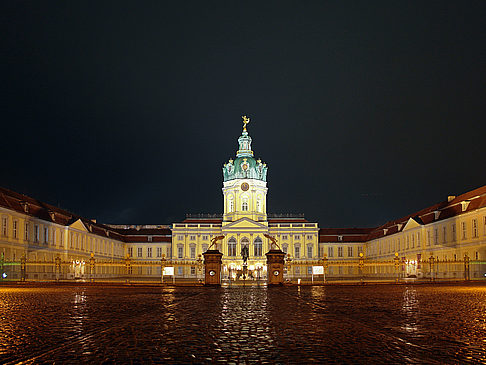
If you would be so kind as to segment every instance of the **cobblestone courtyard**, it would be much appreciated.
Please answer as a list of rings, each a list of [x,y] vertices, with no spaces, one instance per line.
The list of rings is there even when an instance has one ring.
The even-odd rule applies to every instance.
[[[199,287],[183,288],[92,286],[0,287],[0,314],[1,320],[0,363],[52,363],[115,363],[186,363],[225,362],[242,363],[256,362],[277,363],[345,362],[362,363],[473,363],[486,362],[486,285],[472,284],[468,285],[382,285],[272,288],[258,287],[204,288]]]

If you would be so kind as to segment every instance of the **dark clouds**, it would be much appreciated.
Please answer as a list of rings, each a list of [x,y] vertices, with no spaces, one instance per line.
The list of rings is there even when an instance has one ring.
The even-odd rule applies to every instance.
[[[222,212],[222,164],[236,153],[242,113],[252,118],[249,128],[255,154],[269,164],[269,212],[303,212],[322,226],[365,226],[379,224],[444,199],[449,194],[458,194],[486,183],[485,112],[486,81],[485,2],[355,2],[186,2],[169,6],[162,2],[87,2],[72,3],[18,2],[2,4],[3,94],[1,161],[3,166],[2,185],[107,223],[169,223],[183,218],[186,212]]]

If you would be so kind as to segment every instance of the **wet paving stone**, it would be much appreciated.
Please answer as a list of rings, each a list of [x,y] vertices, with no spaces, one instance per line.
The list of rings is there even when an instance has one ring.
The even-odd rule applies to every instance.
[[[268,363],[412,363],[429,364],[486,363],[486,285],[383,285],[269,288],[257,287],[204,288],[198,287],[159,288],[155,287],[99,286],[0,287],[0,363],[100,363],[104,364],[125,363],[135,364],[158,363],[231,363],[235,364]]]

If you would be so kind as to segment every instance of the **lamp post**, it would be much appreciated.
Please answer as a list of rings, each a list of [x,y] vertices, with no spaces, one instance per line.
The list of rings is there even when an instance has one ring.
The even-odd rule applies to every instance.
[[[165,254],[162,254],[161,261],[160,259],[161,263],[161,282],[163,285],[164,281],[164,270],[166,265],[166,261]]]
[[[94,282],[95,270],[95,262],[94,253],[91,253],[91,256],[89,261],[90,263],[90,281],[93,282]]]
[[[464,277],[466,281],[469,281],[470,279],[469,267],[470,263],[470,259],[467,253],[465,253],[464,258]]]
[[[128,254],[127,253],[125,260],[126,276],[127,274],[126,283],[128,284],[130,282],[129,277],[130,277],[131,265],[130,255]]]
[[[430,273],[431,277],[431,281],[435,280],[434,279],[434,272],[435,258],[431,252],[431,255],[429,259]]]
[[[285,260],[285,265],[287,269],[287,277],[289,280],[290,282],[290,271],[292,264],[292,259],[290,255],[291,254],[287,254],[287,256]]]
[[[324,253],[322,260],[323,268],[323,282],[325,285],[326,281],[326,273],[328,266],[328,259],[326,254]]]
[[[55,258],[55,265],[56,277],[56,281],[59,281],[61,272],[61,259],[59,255]]]
[[[359,260],[358,265],[360,277],[360,282],[363,283],[364,273],[363,271],[364,267],[364,255],[361,251],[359,254]]]
[[[203,265],[203,261],[201,255],[202,254],[199,254],[197,259],[196,261],[197,271],[197,275],[196,275],[199,280],[199,275],[202,270]]]
[[[26,278],[26,257],[24,253],[21,258],[21,281],[24,282]]]
[[[400,264],[399,259],[400,261],[398,252],[396,252],[395,255],[394,259],[394,263],[396,275],[396,283],[400,282],[399,281],[399,268]]]

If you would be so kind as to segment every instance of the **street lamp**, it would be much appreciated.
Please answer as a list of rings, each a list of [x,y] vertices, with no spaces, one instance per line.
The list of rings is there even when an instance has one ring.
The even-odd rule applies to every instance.
[[[393,258],[394,262],[394,263],[396,275],[396,283],[400,282],[399,281],[399,264],[400,266],[399,259],[399,255],[397,251],[395,254],[394,260]]]
[[[201,254],[199,254],[197,260],[196,259],[196,264],[198,272],[199,273],[202,271],[203,264],[203,260],[202,259]],[[199,275],[198,273],[197,277],[199,277]]]
[[[328,267],[328,259],[326,254],[324,253],[322,260],[323,268],[323,282],[326,283],[326,271]]]
[[[361,251],[359,254],[359,261],[358,265],[360,273],[360,279],[361,283],[363,283],[364,273],[363,271],[364,267],[364,255]]]
[[[161,282],[163,285],[164,281],[164,270],[166,265],[166,261],[165,254],[162,254],[161,261]]]
[[[292,265],[292,259],[289,252],[285,260],[285,265],[287,269],[287,277],[290,282],[290,269]]]

